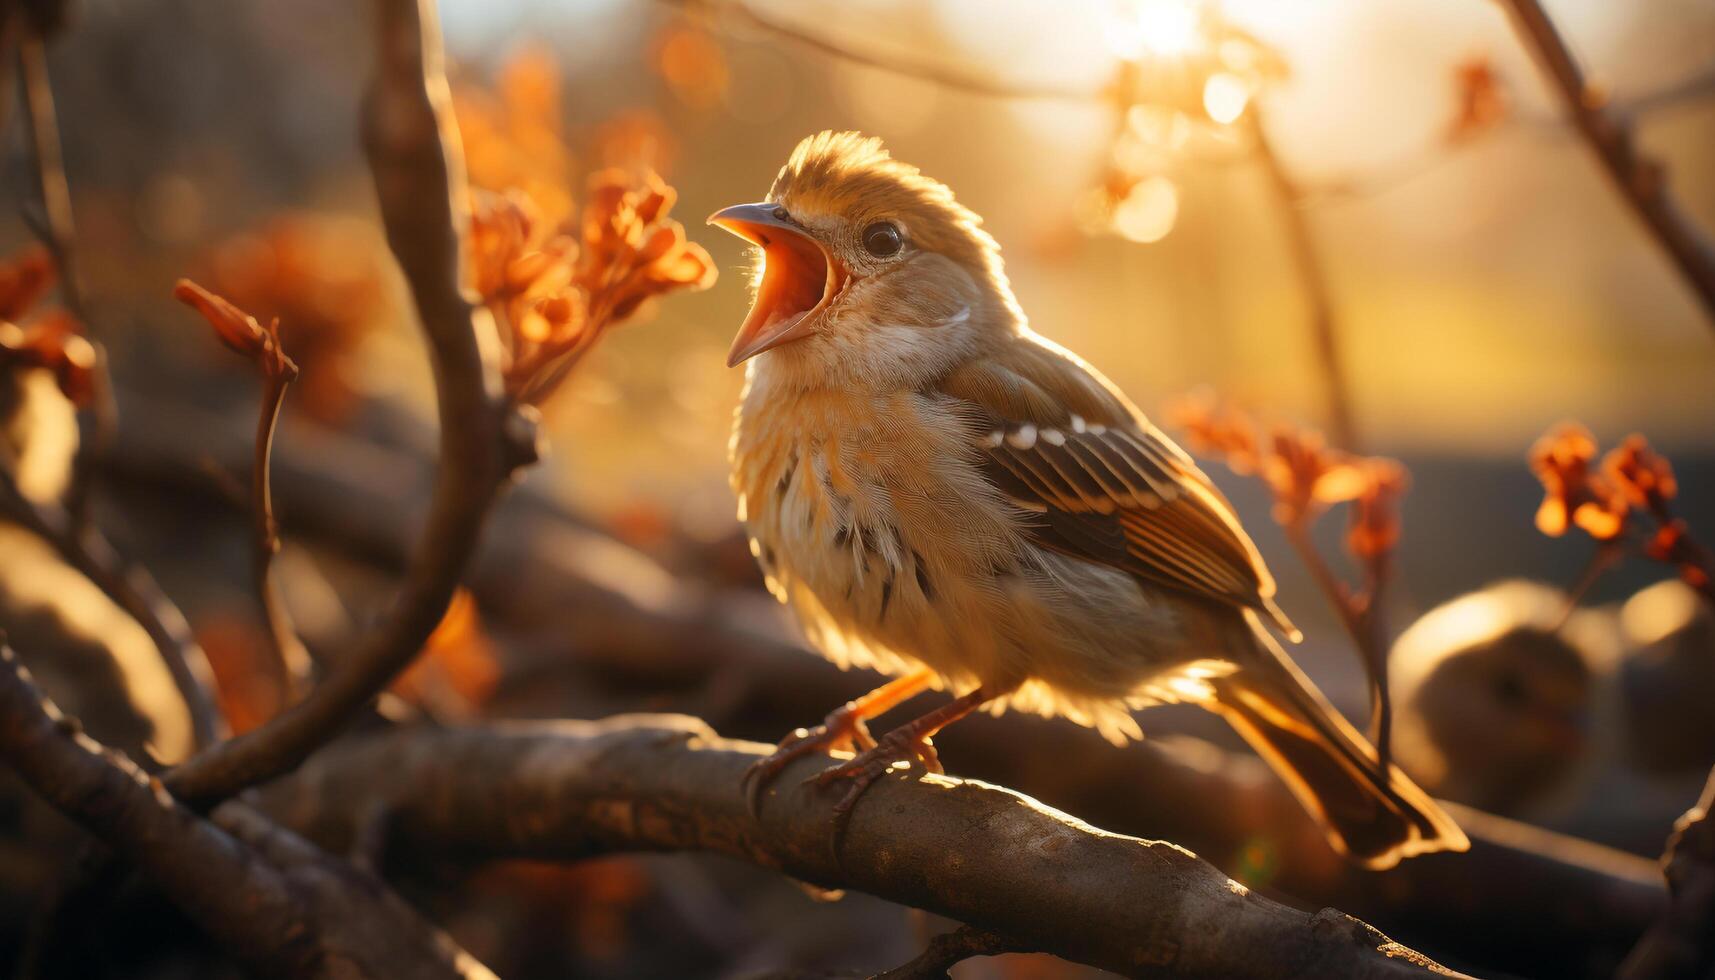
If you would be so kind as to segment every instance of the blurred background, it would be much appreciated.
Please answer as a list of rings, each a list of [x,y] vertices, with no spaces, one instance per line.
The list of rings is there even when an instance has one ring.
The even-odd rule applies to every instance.
[[[786,648],[792,635],[759,592],[726,483],[726,434],[742,377],[723,357],[748,304],[740,242],[701,226],[703,214],[762,196],[794,143],[818,129],[860,129],[953,188],[1003,245],[1009,276],[1036,330],[1080,352],[1152,414],[1202,386],[1278,418],[1329,425],[1306,282],[1295,265],[1293,221],[1303,222],[1320,264],[1363,451],[1399,457],[1413,474],[1389,617],[1396,634],[1429,609],[1497,580],[1527,577],[1570,590],[1591,555],[1590,541],[1542,537],[1531,523],[1542,494],[1523,454],[1553,422],[1576,417],[1606,445],[1640,431],[1677,466],[1681,512],[1694,527],[1715,528],[1715,328],[1572,130],[1496,3],[1195,0],[844,0],[444,0],[443,24],[473,184],[527,189],[550,214],[570,214],[593,171],[653,167],[679,191],[676,215],[722,270],[713,290],[670,298],[605,341],[545,408],[550,454],[506,504],[466,607],[399,693],[441,717],[595,715],[635,707],[697,711],[729,734],[772,740],[864,687],[863,679],[829,679],[826,703],[782,703],[696,661],[698,649],[627,666],[631,635],[601,618],[606,603],[671,613],[701,602]],[[222,471],[243,471],[255,401],[255,379],[169,293],[188,274],[261,316],[280,314],[287,348],[305,368],[278,436],[287,593],[310,647],[332,648],[374,614],[434,456],[432,390],[408,306],[381,239],[354,123],[371,56],[363,4],[86,0],[48,54],[75,211],[90,332],[109,349],[122,421],[98,514],[123,549],[154,570],[215,662],[229,716],[259,721],[280,698],[240,655],[260,634],[244,578],[249,538]],[[703,860],[618,858],[572,868],[513,866],[479,871],[450,893],[431,868],[419,893],[459,940],[503,975],[741,976],[794,965],[869,971],[908,959],[932,922],[862,895],[826,905],[763,873]],[[1713,741],[1657,766],[1625,754],[1631,739],[1685,740],[1627,728],[1626,700],[1691,689],[1672,653],[1638,654],[1696,618],[1682,595],[1620,605],[1670,570],[1638,559],[1604,576],[1587,595],[1570,692],[1581,728],[1555,759],[1572,775],[1520,800],[1485,797],[1474,780],[1469,800],[1652,858],[1714,759]],[[1556,0],[1550,11],[1603,92],[1637,112],[1638,132],[1698,224],[1715,224],[1715,7],[1702,0]],[[1281,582],[1282,604],[1310,635],[1300,659],[1343,708],[1361,717],[1365,689],[1345,635],[1271,521],[1265,492],[1211,463]],[[15,131],[8,146],[0,251],[25,247],[32,161]],[[8,629],[76,591],[46,587],[9,537]],[[1009,957],[961,966],[964,978],[1084,976],[1046,957]],[[9,935],[19,936],[30,882],[53,871],[13,854]],[[1226,739],[1201,717],[1167,709],[1144,717],[1146,731]],[[87,640],[116,643],[92,600],[57,616]],[[999,98],[863,62],[924,67],[1020,94]],[[1288,197],[1255,154],[1249,126],[1264,128]],[[1132,86],[1129,109],[1101,96],[1118,76]],[[1094,759],[1115,751],[1086,734],[1071,743]],[[163,707],[153,721],[155,751],[176,723]]]

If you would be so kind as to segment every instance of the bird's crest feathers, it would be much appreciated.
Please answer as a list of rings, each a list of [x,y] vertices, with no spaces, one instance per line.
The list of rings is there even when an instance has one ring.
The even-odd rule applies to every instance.
[[[903,224],[908,235],[929,250],[999,270],[999,245],[981,227],[981,217],[958,202],[948,186],[921,173],[916,167],[893,158],[879,139],[854,132],[823,131],[801,140],[777,175],[768,198],[785,206],[794,216],[837,215],[861,224],[868,219],[892,218]]]

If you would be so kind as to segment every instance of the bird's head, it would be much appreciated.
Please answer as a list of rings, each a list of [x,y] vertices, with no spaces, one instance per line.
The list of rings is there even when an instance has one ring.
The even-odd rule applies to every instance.
[[[986,329],[1013,329],[1019,320],[995,241],[980,228],[980,217],[958,203],[949,188],[890,156],[878,140],[849,132],[823,132],[803,140],[795,149],[763,202],[725,208],[708,220],[757,246],[753,305],[730,349],[729,366],[772,350],[804,375],[864,380],[874,384],[910,384],[961,359]]]

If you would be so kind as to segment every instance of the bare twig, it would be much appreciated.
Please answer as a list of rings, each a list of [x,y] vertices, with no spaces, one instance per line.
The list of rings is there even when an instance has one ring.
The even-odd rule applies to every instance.
[[[1252,893],[1180,847],[1104,833],[1006,789],[939,777],[890,777],[876,784],[853,813],[838,857],[830,847],[832,799],[804,786],[783,791],[758,821],[748,815],[739,777],[769,746],[723,740],[694,718],[657,716],[484,730],[396,732],[332,747],[262,796],[264,809],[327,844],[350,839],[358,802],[386,798],[397,845],[482,857],[577,858],[614,851],[699,849],[736,857],[827,888],[853,887],[1005,936],[1017,943],[1136,977],[1424,977],[1443,968],[1356,920],[1330,909],[1310,916]],[[792,787],[824,761],[810,758],[783,774],[779,786]]]
[[[66,307],[81,321],[86,321],[86,312],[74,249],[75,227],[68,182],[65,173],[54,103],[42,37],[27,32],[19,44],[19,66],[38,193],[42,208],[38,232],[55,263]]]
[[[339,732],[355,712],[377,695],[414,658],[445,612],[456,585],[473,554],[488,511],[516,467],[534,460],[534,427],[500,396],[497,339],[491,317],[463,292],[463,242],[468,213],[462,158],[441,61],[440,39],[432,3],[409,0],[377,0],[379,65],[366,104],[365,137],[388,240],[409,284],[432,355],[441,429],[441,460],[431,510],[389,618],[302,701],[255,730],[201,754],[167,776],[168,787],[181,798],[204,805],[290,769]]]
[[[1531,51],[1561,98],[1579,133],[1597,156],[1612,183],[1674,265],[1680,276],[1700,301],[1711,327],[1715,329],[1715,247],[1680,207],[1669,188],[1664,168],[1658,161],[1643,154],[1636,145],[1631,120],[1592,88],[1555,24],[1537,0],[1505,0],[1522,43]]]
[[[212,697],[213,673],[183,614],[161,591],[149,574],[139,566],[127,567],[106,539],[91,525],[79,533],[71,516],[62,507],[34,502],[25,497],[4,467],[0,465],[0,512],[42,538],[70,565],[86,577],[144,629],[159,652],[186,704],[197,746],[211,745],[225,729]]]
[[[1349,379],[1349,366],[1345,363],[1327,278],[1311,229],[1298,201],[1302,195],[1273,147],[1259,108],[1252,106],[1243,116],[1254,148],[1275,197],[1283,223],[1292,263],[1308,308],[1310,333],[1324,393],[1323,411],[1336,446],[1356,453],[1361,450],[1354,422]]]
[[[1662,860],[1672,901],[1659,921],[1650,930],[1619,969],[1618,980],[1666,980],[1683,977],[1707,977],[1715,967],[1715,819],[1715,771],[1713,771],[1698,802],[1677,821]]]
[[[251,968],[268,976],[334,978],[415,976],[457,978],[493,976],[376,881],[336,861],[247,808],[229,805],[211,824],[173,801],[158,783],[125,758],[83,735],[76,720],[64,716],[35,686],[10,649],[0,645],[0,753],[33,790],[144,871],[166,896],[229,952]]]
[[[277,582],[272,575],[273,560],[281,547],[271,488],[271,459],[276,425],[287,390],[297,372],[264,373],[264,389],[256,431],[251,491],[254,550],[252,567],[256,591],[263,610],[276,662],[281,669],[281,689],[289,696],[309,677],[310,659],[297,635]]]
[[[1107,98],[1109,93],[1082,87],[1067,87],[1049,84],[1017,82],[962,72],[932,61],[907,57],[898,54],[861,51],[758,10],[743,2],[723,2],[716,5],[720,12],[751,28],[840,60],[914,78],[954,90],[981,96],[1010,99],[1085,102]],[[696,0],[662,0],[672,6],[689,7],[700,5]]]
[[[1371,737],[1376,746],[1380,771],[1385,773],[1391,764],[1392,707],[1387,675],[1388,651],[1387,638],[1380,611],[1385,578],[1378,574],[1372,576],[1361,594],[1357,594],[1335,575],[1314,543],[1307,524],[1289,523],[1283,526],[1284,533],[1359,650],[1371,692]]]
[[[22,215],[54,261],[64,305],[87,331],[90,325],[89,311],[80,276],[81,266],[77,260],[75,220],[62,153],[57,117],[42,36],[27,30],[19,45],[19,72],[22,82],[36,190],[41,209],[39,214],[26,205]],[[98,460],[111,450],[117,428],[117,414],[104,346],[91,337],[97,360],[91,373],[93,385],[90,430],[80,445],[64,503],[75,531],[80,533],[89,523],[92,484]],[[5,29],[11,33],[20,18],[10,17]]]

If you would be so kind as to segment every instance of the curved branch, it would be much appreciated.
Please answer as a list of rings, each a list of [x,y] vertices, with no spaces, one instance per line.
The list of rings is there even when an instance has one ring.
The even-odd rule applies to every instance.
[[[34,791],[138,867],[209,936],[251,969],[268,976],[324,978],[382,978],[402,975],[471,980],[493,976],[375,880],[341,864],[243,805],[227,805],[212,824],[172,800],[159,784],[124,757],[83,736],[76,720],[64,716],[36,687],[11,650],[0,645],[0,753]]]
[[[681,716],[635,716],[594,723],[566,722],[482,730],[394,732],[330,748],[285,781],[262,790],[262,806],[296,828],[324,841],[349,840],[366,803],[386,806],[394,843],[475,857],[578,858],[617,851],[702,850],[735,857],[828,888],[854,888],[953,918],[1020,944],[1135,977],[1279,978],[1313,976],[1392,978],[1456,975],[1355,919],[1330,909],[1309,915],[1257,895],[1181,847],[1103,832],[1010,790],[942,777],[891,776],[874,785],[850,817],[839,853],[832,851],[832,799],[798,784],[826,760],[803,759],[782,774],[759,822],[748,815],[739,777],[770,746],[722,739],[698,720]]]
[[[1668,257],[1700,303],[1711,327],[1715,329],[1715,247],[1678,204],[1670,189],[1662,163],[1645,155],[1637,146],[1630,117],[1609,104],[1589,84],[1559,30],[1537,0],[1505,0],[1522,43],[1532,53],[1561,98],[1580,135],[1595,154],[1616,189]]]
[[[388,241],[411,289],[432,358],[441,428],[440,464],[430,512],[401,589],[386,620],[305,699],[261,727],[198,756],[168,775],[167,786],[181,799],[203,806],[291,769],[329,739],[413,659],[444,614],[457,583],[473,553],[489,509],[515,468],[534,459],[534,434],[528,421],[501,398],[497,339],[491,318],[463,292],[463,244],[468,212],[462,159],[441,62],[439,34],[431,3],[414,0],[378,0],[378,66],[366,104],[364,135]]]

